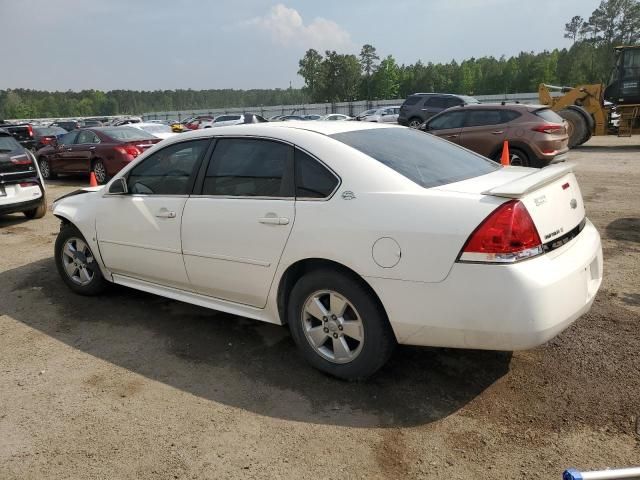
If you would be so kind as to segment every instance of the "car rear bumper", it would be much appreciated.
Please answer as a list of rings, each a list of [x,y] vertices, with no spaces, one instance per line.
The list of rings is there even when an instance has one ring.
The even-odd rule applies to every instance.
[[[6,195],[0,196],[0,215],[20,212],[36,208],[43,202],[43,194],[40,186],[34,185],[35,186],[22,187],[15,185],[8,184],[3,186]]]
[[[578,236],[561,248],[541,256],[511,265],[494,265],[455,263],[445,281],[437,283],[423,283],[374,278],[366,278],[380,298],[387,312],[398,341],[402,344],[496,350],[513,350],[533,348],[551,339],[589,310],[602,281],[603,264],[600,237],[594,226],[587,220],[586,226]]]

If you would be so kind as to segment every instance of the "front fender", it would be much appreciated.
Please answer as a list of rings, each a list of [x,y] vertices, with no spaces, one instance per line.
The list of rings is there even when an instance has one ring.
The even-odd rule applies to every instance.
[[[78,193],[74,192],[69,196],[65,196],[56,200],[53,205],[53,214],[64,222],[72,223],[81,233],[91,249],[105,279],[112,281],[111,273],[105,266],[100,251],[97,239],[96,228],[96,219],[97,203],[102,196],[99,188],[97,189],[83,190]]]

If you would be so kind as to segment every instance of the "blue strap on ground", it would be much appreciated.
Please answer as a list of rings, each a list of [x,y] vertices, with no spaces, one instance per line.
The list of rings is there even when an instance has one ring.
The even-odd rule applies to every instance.
[[[582,480],[583,478],[582,474],[578,471],[574,469],[567,469],[563,474],[563,480]]]

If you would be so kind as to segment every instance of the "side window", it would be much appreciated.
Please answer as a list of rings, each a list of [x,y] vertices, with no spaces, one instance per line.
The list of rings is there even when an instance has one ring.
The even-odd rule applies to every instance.
[[[78,131],[72,131],[62,136],[59,141],[59,144],[64,145],[71,145],[75,143],[76,138],[78,135]]]
[[[453,97],[448,97],[445,102],[446,108],[450,108],[450,107],[462,105],[464,103],[459,98]]]
[[[439,108],[443,109],[446,108],[446,99],[443,97],[434,96],[430,98],[425,102],[425,106],[435,108]]]
[[[79,134],[78,135],[76,142],[78,144],[94,144],[99,142],[99,141],[96,135],[92,132],[88,130],[81,130]]]
[[[231,196],[254,197],[293,197],[293,147],[276,141],[256,139],[228,138],[218,140],[205,177],[202,194],[207,195]]]
[[[461,128],[464,123],[465,111],[454,111],[452,112],[444,113],[435,118],[428,123],[429,130],[437,130],[457,128]]]
[[[466,126],[469,127],[491,125],[499,124],[502,123],[500,112],[497,110],[469,110],[468,112]]]
[[[326,198],[334,191],[339,182],[335,175],[324,166],[303,151],[296,149],[295,156],[296,198]]]
[[[209,143],[209,139],[204,139],[173,144],[158,151],[133,168],[127,178],[128,191],[133,194],[166,195],[184,195],[190,193],[190,181],[201,158],[206,150]]]
[[[405,106],[409,106],[417,104],[421,99],[423,97],[419,96],[411,96],[407,98],[404,103]]]
[[[521,116],[522,115],[518,112],[511,110],[501,110],[500,112],[502,123],[507,123],[512,121]]]

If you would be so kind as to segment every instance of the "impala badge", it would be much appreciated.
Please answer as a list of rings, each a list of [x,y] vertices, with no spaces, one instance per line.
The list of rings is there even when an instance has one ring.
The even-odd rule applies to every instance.
[[[577,207],[577,201],[574,197],[574,199],[571,199],[570,204],[570,205],[572,209],[576,209]]]
[[[341,196],[345,200],[352,200],[356,198],[354,192],[350,191],[344,191]]]

